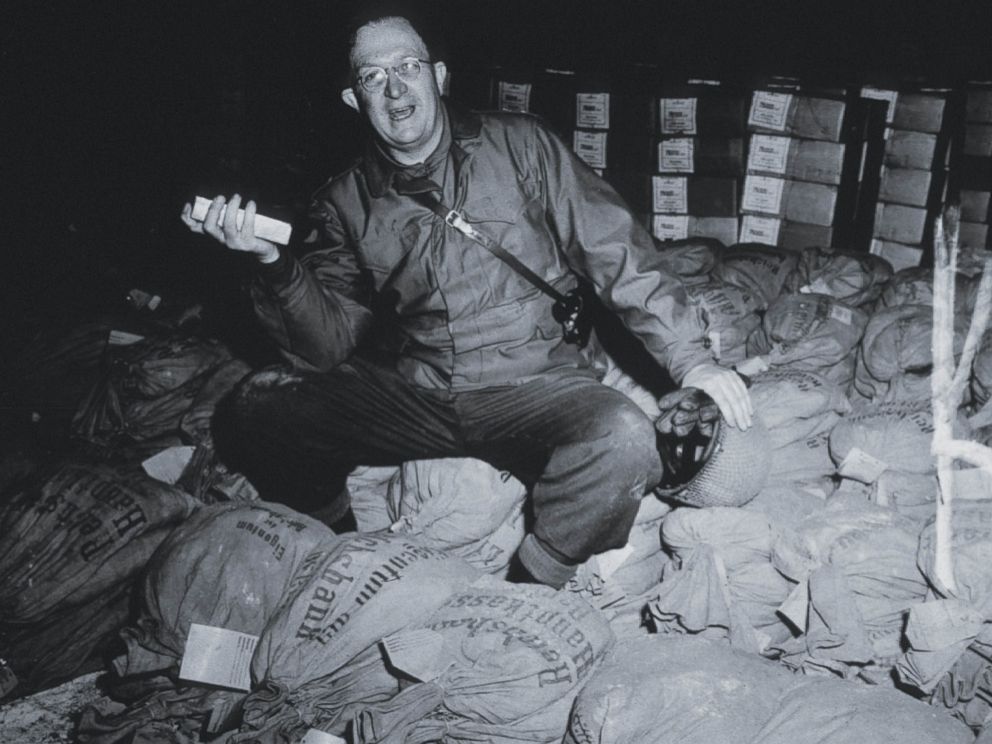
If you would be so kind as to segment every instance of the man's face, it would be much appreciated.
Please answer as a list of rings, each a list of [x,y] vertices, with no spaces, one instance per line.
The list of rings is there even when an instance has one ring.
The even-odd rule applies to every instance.
[[[395,69],[405,60],[427,60],[428,56],[424,42],[404,19],[387,19],[359,29],[351,55],[352,76],[357,77],[373,67],[384,68],[387,74],[385,85],[377,90],[367,90],[356,82],[341,94],[346,103],[364,114],[389,153],[403,162],[418,162],[427,158],[440,139],[443,122],[440,110],[440,87],[446,73],[443,63],[432,65],[421,62],[421,70],[418,76],[403,78]]]

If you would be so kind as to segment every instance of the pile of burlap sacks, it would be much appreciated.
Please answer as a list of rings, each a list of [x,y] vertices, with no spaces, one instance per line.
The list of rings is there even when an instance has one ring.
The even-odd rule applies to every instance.
[[[328,734],[353,742],[497,741],[572,742],[820,742],[970,742],[981,729],[992,697],[988,556],[992,543],[989,487],[976,472],[962,472],[955,530],[956,592],[941,586],[933,571],[933,513],[936,490],[929,391],[932,279],[925,269],[897,272],[874,256],[813,249],[795,253],[765,246],[688,242],[660,251],[658,261],[681,275],[707,324],[709,344],[720,361],[746,370],[772,455],[765,486],[742,507],[690,508],[647,495],[626,547],[590,558],[563,591],[502,581],[527,523],[526,488],[510,475],[470,458],[411,462],[397,468],[360,468],[348,479],[359,531],[342,535],[281,505],[259,501],[251,486],[213,457],[209,427],[211,407],[251,368],[212,339],[172,333],[103,352],[101,373],[76,411],[71,430],[88,447],[61,462],[9,475],[0,504],[0,637],[9,667],[33,688],[64,676],[98,651],[112,660],[105,701],[86,712],[78,731],[80,741],[253,742],[335,741]],[[242,663],[229,685],[198,673],[190,641],[193,627],[220,629],[239,638]],[[992,342],[976,359],[969,399],[961,411],[959,434],[983,441],[982,409],[992,388]],[[145,456],[179,446],[193,450],[173,483],[162,483],[139,466]],[[623,391],[655,418],[657,400],[607,360],[605,382]],[[960,276],[957,316],[969,318],[977,278]],[[39,647],[42,627],[54,627],[74,655]]]

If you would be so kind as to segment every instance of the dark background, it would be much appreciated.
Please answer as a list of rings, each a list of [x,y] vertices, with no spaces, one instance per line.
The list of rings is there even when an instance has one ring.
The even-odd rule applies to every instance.
[[[205,239],[191,236],[177,219],[182,203],[194,194],[238,191],[259,200],[268,214],[293,218],[311,190],[352,160],[360,133],[357,120],[339,100],[339,74],[344,45],[343,23],[355,2],[301,2],[31,3],[8,3],[0,33],[0,99],[5,123],[0,160],[4,189],[2,314],[6,322],[25,312],[66,313],[119,302],[130,286],[205,296],[235,315],[242,263]],[[447,47],[443,53],[453,74],[452,97],[474,103],[486,100],[487,68],[492,64],[599,72],[619,70],[631,62],[649,62],[668,72],[729,78],[774,72],[832,85],[918,78],[937,85],[990,78],[991,3],[854,2],[543,2],[539,0],[434,1],[426,6]]]

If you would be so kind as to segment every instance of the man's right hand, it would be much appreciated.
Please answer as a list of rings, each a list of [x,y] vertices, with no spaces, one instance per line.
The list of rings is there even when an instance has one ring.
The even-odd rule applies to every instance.
[[[235,193],[228,202],[223,195],[214,198],[203,221],[197,221],[192,218],[192,205],[188,203],[184,205],[181,215],[182,222],[192,231],[199,234],[207,234],[231,250],[254,254],[261,263],[272,263],[280,257],[278,247],[272,242],[254,236],[254,222],[257,208],[253,200],[249,200],[244,209],[244,218],[240,229],[237,223],[237,214],[241,204],[241,196]],[[224,211],[225,202],[228,208]]]

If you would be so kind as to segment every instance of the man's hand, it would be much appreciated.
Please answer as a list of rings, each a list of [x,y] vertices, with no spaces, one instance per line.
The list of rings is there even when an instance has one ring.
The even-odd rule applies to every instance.
[[[674,434],[681,438],[688,437],[694,429],[704,436],[710,437],[713,433],[713,428],[720,416],[720,412],[716,404],[697,388],[681,388],[665,395],[657,402],[661,414],[655,423],[656,429],[663,434]]]
[[[682,382],[682,388],[698,388],[711,397],[718,407],[724,419],[738,429],[747,430],[752,424],[753,409],[748,389],[739,375],[734,371],[714,363],[705,363],[695,367],[686,374]]]
[[[242,197],[235,193],[228,203],[223,195],[214,198],[203,221],[199,222],[191,217],[192,205],[188,203],[184,205],[181,215],[182,221],[195,233],[209,235],[231,250],[254,254],[261,263],[272,263],[278,259],[279,253],[277,246],[271,242],[254,236],[254,224],[256,212],[256,203],[249,199],[244,210],[244,218],[240,229],[237,223],[237,216]],[[224,212],[225,202],[228,208]]]

